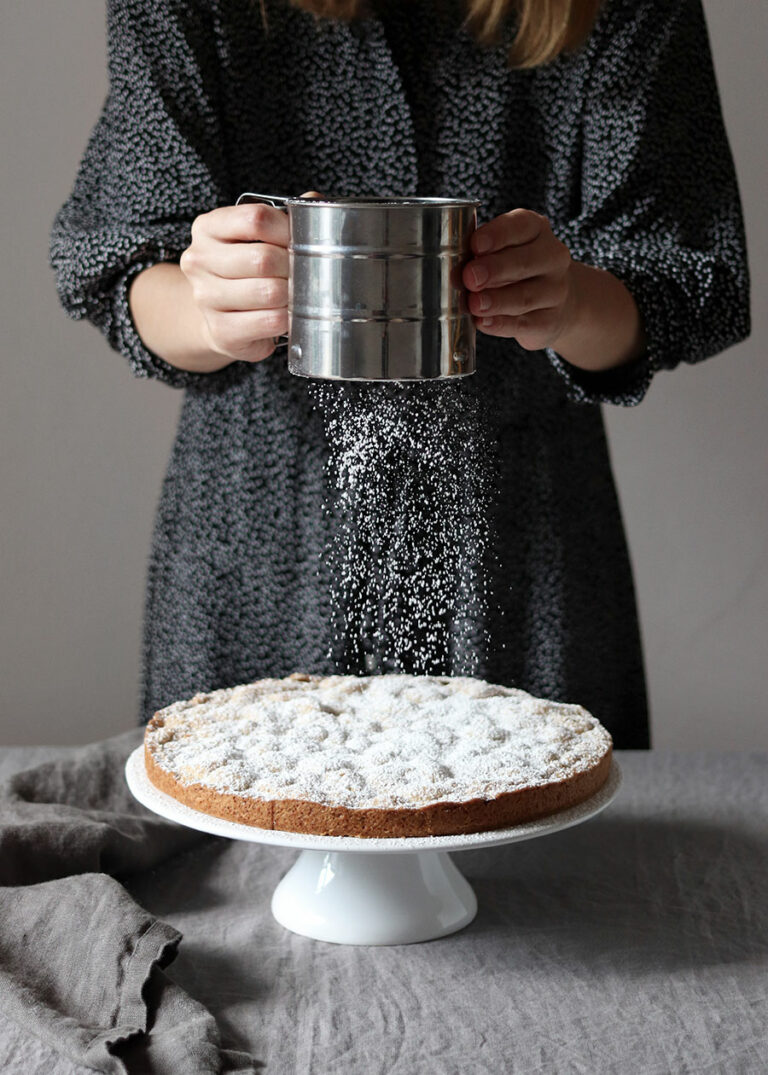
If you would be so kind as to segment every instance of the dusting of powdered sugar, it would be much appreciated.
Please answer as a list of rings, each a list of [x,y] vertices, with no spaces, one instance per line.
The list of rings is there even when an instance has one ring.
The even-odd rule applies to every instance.
[[[485,564],[489,550],[490,457],[481,402],[469,389],[450,382],[358,384],[316,382],[309,392],[323,419],[328,450],[325,512],[330,537],[323,555],[328,574],[332,620],[331,660],[338,671],[360,675],[392,672],[447,675],[476,675],[482,670],[487,644],[488,585]]]
[[[475,798],[488,800],[508,791],[560,781],[596,765],[612,743],[608,732],[582,707],[537,699],[524,692],[465,677],[445,678],[390,674],[370,677],[336,676],[296,676],[283,680],[266,680],[198,696],[163,709],[146,731],[146,744],[157,764],[182,782],[263,800],[295,799],[351,808],[415,808],[438,802],[462,802]]]

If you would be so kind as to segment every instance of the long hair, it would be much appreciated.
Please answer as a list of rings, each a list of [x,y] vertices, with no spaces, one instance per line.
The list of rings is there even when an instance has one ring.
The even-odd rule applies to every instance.
[[[562,53],[575,51],[586,41],[603,0],[462,0],[465,12],[464,25],[470,30],[481,45],[493,45],[499,41],[502,28],[508,18],[514,18],[516,30],[508,58],[511,65],[518,68],[531,68],[550,62]],[[291,4],[316,16],[352,21],[367,11],[367,0],[290,0]],[[260,0],[262,16],[267,26],[264,0]]]

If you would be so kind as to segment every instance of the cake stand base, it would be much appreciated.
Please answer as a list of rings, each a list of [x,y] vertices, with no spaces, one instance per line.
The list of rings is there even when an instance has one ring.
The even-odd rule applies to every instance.
[[[133,751],[126,764],[126,781],[135,798],[158,815],[200,831],[224,837],[295,849],[301,853],[275,889],[271,905],[274,918],[288,930],[317,940],[350,945],[392,945],[428,941],[451,934],[472,922],[478,908],[474,892],[447,853],[508,844],[550,834],[588,820],[607,806],[616,795],[622,778],[614,758],[608,780],[594,796],[582,803],[549,816],[509,828],[449,836],[393,838],[334,837],[264,829],[222,819],[188,807],[156,788],[147,777],[142,746]]]
[[[271,904],[273,915],[284,927],[296,933],[327,942],[355,945],[397,945],[432,940],[457,931],[472,921],[478,910],[474,892],[446,852],[429,851],[401,854],[304,850],[276,888]]]

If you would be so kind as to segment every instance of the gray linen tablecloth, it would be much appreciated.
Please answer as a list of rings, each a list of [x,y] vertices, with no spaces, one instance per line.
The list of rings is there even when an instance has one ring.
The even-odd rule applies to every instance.
[[[582,826],[527,843],[454,855],[480,900],[478,916],[464,931],[430,943],[385,948],[336,946],[290,934],[275,922],[269,910],[270,894],[297,854],[291,850],[207,838],[158,864],[122,880],[136,902],[150,914],[184,934],[175,959],[165,971],[169,987],[209,1010],[217,1021],[223,1046],[252,1055],[254,1069],[277,1075],[521,1075],[570,1073],[645,1075],[715,1072],[749,1075],[768,1072],[768,755],[619,753],[626,780],[617,800],[604,814]],[[0,1020],[0,1069],[10,1075],[80,1075],[90,1069],[74,1064],[6,1016]],[[50,758],[79,755],[70,749],[18,749],[4,751],[0,777]]]

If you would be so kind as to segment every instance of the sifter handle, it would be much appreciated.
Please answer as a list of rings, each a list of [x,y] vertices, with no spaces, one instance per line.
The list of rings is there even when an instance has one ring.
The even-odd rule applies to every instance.
[[[291,199],[285,196],[273,195],[265,195],[249,192],[244,192],[237,198],[236,205],[258,202],[266,203],[271,205],[276,208],[284,209],[287,204]]]

